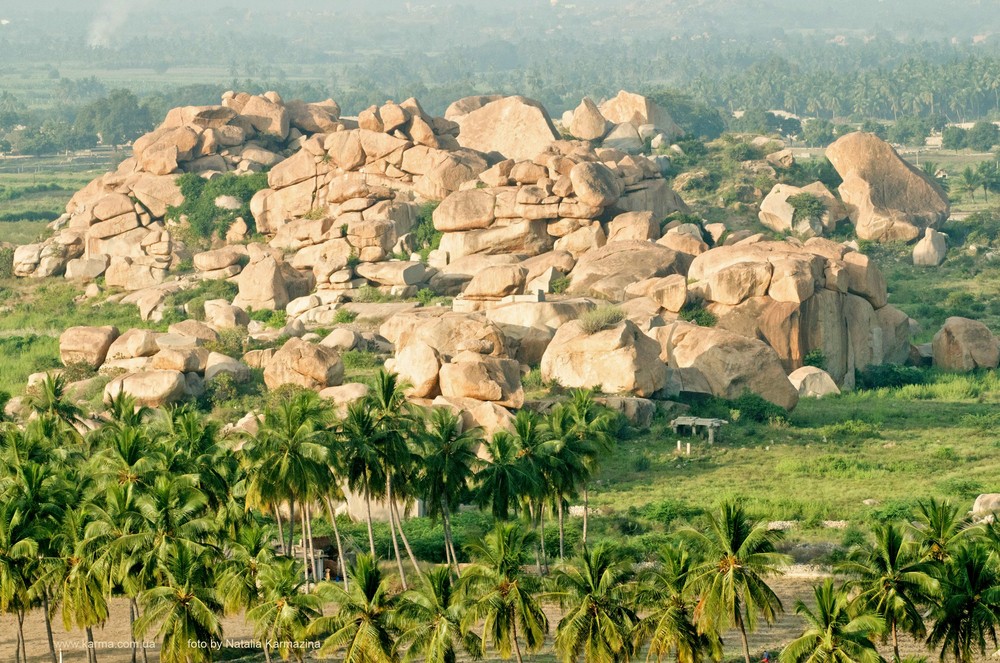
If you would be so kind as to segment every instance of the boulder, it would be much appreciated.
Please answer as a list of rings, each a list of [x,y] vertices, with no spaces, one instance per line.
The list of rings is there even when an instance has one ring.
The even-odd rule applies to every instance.
[[[102,365],[113,342],[119,335],[117,328],[112,326],[91,327],[87,326],[78,326],[66,329],[59,337],[59,347],[60,359],[64,365],[83,364],[95,369]]]
[[[299,338],[290,338],[269,360],[264,370],[264,380],[267,387],[272,390],[288,383],[310,389],[317,390],[339,385],[343,382],[344,367],[339,353],[334,349],[310,343]]]
[[[435,349],[444,361],[448,361],[459,352],[464,344],[475,342],[489,348],[485,353],[497,356],[505,356],[507,351],[503,332],[483,315],[478,313],[461,313],[447,311],[441,314],[430,316],[416,314],[404,316],[410,320],[401,325],[397,334],[391,334],[384,324],[380,330],[383,335],[391,341],[396,337],[395,343],[398,354],[411,343],[419,341]]]
[[[798,391],[788,379],[778,356],[772,348],[762,341],[725,330],[702,327],[681,321],[653,330],[661,349],[660,359],[671,368],[670,389],[682,392],[709,393],[727,399],[735,399],[748,390],[788,410],[794,408],[798,400]]]
[[[949,317],[941,328],[935,335],[932,342],[933,354],[933,365],[947,371],[971,371],[979,368],[994,369],[1000,364],[1000,342],[983,323],[960,317]]]
[[[902,159],[888,143],[871,133],[855,132],[841,137],[827,148],[826,155],[844,181],[839,188],[842,199],[848,207],[851,221],[855,225],[858,239],[881,241],[910,241],[916,239],[926,227],[938,227],[949,217],[950,209],[947,195],[938,184],[917,168]]]
[[[594,162],[586,162],[574,165],[569,174],[575,195],[584,204],[598,208],[603,208],[614,204],[619,198],[620,193],[616,176],[606,165]]]
[[[825,396],[839,394],[840,390],[833,379],[826,371],[814,366],[804,366],[797,369],[788,375],[788,379],[798,391],[800,397],[806,397],[821,398]]]
[[[680,312],[686,303],[688,294],[686,277],[678,274],[668,276],[646,279],[627,286],[625,290],[626,297],[633,298],[645,297],[651,299],[661,308],[674,313]]]
[[[260,249],[255,245],[251,245],[250,261],[237,278],[240,291],[232,303],[244,309],[263,310],[275,310],[284,309],[290,300],[308,293],[312,288],[312,279],[308,276],[300,273],[288,264]]]
[[[487,229],[444,233],[439,248],[453,260],[474,254],[519,254],[533,256],[552,250],[554,241],[546,230],[546,222],[542,220],[515,219],[507,225],[495,225]]]
[[[215,352],[209,353],[205,364],[204,373],[204,380],[207,382],[220,375],[230,375],[235,382],[244,382],[250,379],[251,375],[250,368],[245,364],[233,358],[223,354]]]
[[[604,147],[610,148],[628,154],[637,154],[642,151],[644,144],[642,138],[634,125],[626,122],[615,125],[605,137],[602,143]]]
[[[224,269],[233,265],[237,265],[247,261],[247,251],[246,247],[239,245],[230,245],[218,249],[197,253],[193,257],[193,262],[195,269],[203,272]]]
[[[486,153],[495,152],[507,158],[518,160],[531,160],[548,147],[550,143],[561,139],[546,110],[539,102],[519,96],[511,96],[490,102],[466,114],[462,119],[458,141],[461,146]]]
[[[149,330],[139,329],[129,329],[110,344],[106,354],[106,361],[150,357],[160,351],[156,342],[157,333]]]
[[[943,233],[939,232],[932,228],[926,228],[922,239],[915,244],[913,249],[912,256],[913,264],[919,266],[928,266],[935,267],[940,265],[945,259],[947,252],[947,236]],[[67,266],[67,276],[69,272],[69,266]]]
[[[187,385],[183,372],[169,370],[145,370],[125,375],[113,379],[105,386],[104,399],[106,403],[124,392],[136,400],[137,405],[155,408],[183,399],[186,393]]]
[[[486,268],[475,274],[462,294],[467,299],[492,300],[498,300],[506,296],[520,294],[524,291],[527,271],[518,265],[494,265]]]
[[[637,128],[643,125],[652,125],[657,129],[671,137],[679,136],[683,133],[670,116],[668,112],[653,101],[641,95],[622,90],[615,97],[600,104],[600,111],[603,116],[613,123],[629,123]]]
[[[347,328],[342,327],[332,330],[320,343],[321,345],[332,348],[339,351],[347,351],[357,349],[363,342],[362,337],[356,332]]]
[[[176,371],[184,373],[200,373],[205,371],[210,351],[200,347],[183,349],[162,349],[152,359],[151,365],[153,369],[168,371]]]
[[[442,232],[450,232],[489,228],[494,220],[494,211],[496,200],[494,194],[486,190],[478,189],[470,189],[449,194],[434,211],[432,217],[435,229]]]
[[[594,307],[594,301],[589,299],[575,298],[550,301],[528,302],[509,302],[487,309],[485,313],[487,318],[498,326],[504,335],[512,356],[522,363],[528,365],[538,365],[545,351],[559,328],[577,318],[584,312]]]
[[[516,360],[493,357],[465,351],[455,356],[451,362],[442,366],[439,373],[440,393],[447,398],[472,398],[476,400],[494,402],[505,407],[518,408],[523,405],[524,395],[520,378],[520,365]]]
[[[597,249],[586,252],[581,256],[570,275],[571,283],[568,289],[569,293],[584,294],[597,293],[615,300],[623,300],[626,286],[643,279],[685,273],[689,262],[680,254],[663,246],[639,241],[615,241]]]
[[[600,140],[606,134],[608,122],[596,105],[589,97],[584,97],[580,104],[573,112],[573,118],[568,128],[571,135],[582,140]]]
[[[978,520],[984,520],[986,519],[995,520],[997,514],[1000,513],[1000,493],[987,493],[978,495],[974,503],[972,510],[972,517]]]
[[[651,212],[627,212],[616,216],[608,225],[607,236],[607,241],[611,242],[616,241],[634,240],[638,241],[655,240],[660,239],[660,227],[659,222]]]
[[[395,260],[385,262],[360,264],[355,269],[356,274],[378,285],[393,286],[404,286],[423,284],[428,278],[426,266],[422,262],[401,261]]]
[[[410,385],[407,391],[408,396],[420,398],[432,398],[439,393],[439,382],[438,377],[441,366],[440,357],[435,349],[423,342],[418,340],[408,344],[398,351],[392,363],[392,369],[396,372],[400,379]]]
[[[319,396],[333,403],[337,416],[342,417],[346,416],[348,406],[365,398],[370,391],[370,387],[362,383],[349,383],[341,385],[327,388],[320,390]]]
[[[510,411],[496,403],[488,401],[480,401],[475,399],[438,396],[432,402],[433,407],[447,407],[462,419],[462,430],[481,429],[483,437],[488,439],[498,431],[513,431],[514,416]]]
[[[595,388],[607,394],[630,394],[647,398],[667,385],[666,369],[659,357],[659,347],[656,342],[641,332],[635,324],[628,320],[593,334],[587,334],[579,321],[574,320],[560,327],[542,357],[541,370],[543,381],[554,381],[567,388]]]
[[[834,230],[838,221],[842,218],[842,206],[825,188],[821,183],[816,183],[827,195],[817,195],[815,191],[784,184],[776,184],[762,202],[758,216],[763,225],[779,233],[789,233],[804,238],[822,235]],[[789,199],[804,194],[814,196],[824,204],[825,212],[817,216],[806,216],[803,212],[798,212]]]

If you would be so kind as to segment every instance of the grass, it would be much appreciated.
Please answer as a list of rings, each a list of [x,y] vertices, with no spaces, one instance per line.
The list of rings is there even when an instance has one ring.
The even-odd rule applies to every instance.
[[[609,328],[621,322],[626,317],[624,312],[620,307],[611,305],[603,305],[596,308],[585,311],[578,318],[582,329],[586,335],[592,335]]]

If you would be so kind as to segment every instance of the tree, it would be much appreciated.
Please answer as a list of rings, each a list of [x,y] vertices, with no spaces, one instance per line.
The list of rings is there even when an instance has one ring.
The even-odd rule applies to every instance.
[[[23,628],[25,613],[28,606],[29,569],[37,555],[38,545],[34,537],[33,525],[20,505],[11,500],[0,504],[0,614],[15,613],[18,626],[17,661],[27,661]]]
[[[918,545],[905,539],[902,531],[895,523],[874,526],[874,543],[861,546],[852,552],[849,560],[838,567],[839,572],[849,575],[848,588],[857,590],[856,601],[865,609],[880,617],[886,623],[893,646],[894,661],[900,661],[898,629],[919,638],[927,636],[921,607],[931,602],[939,587],[934,577],[934,564],[922,560]]]
[[[788,557],[776,552],[775,545],[780,538],[780,531],[768,529],[766,523],[752,521],[742,505],[729,502],[723,504],[718,515],[709,514],[710,525],[706,534],[689,529],[688,534],[705,553],[704,560],[692,573],[701,596],[694,613],[700,632],[722,632],[732,626],[739,628],[746,663],[750,663],[750,657],[747,633],[754,631],[759,616],[769,625],[782,610],[781,602],[765,580],[769,577],[780,574],[779,567],[788,563]]]
[[[975,192],[982,184],[982,179],[977,171],[971,166],[966,166],[959,175],[959,186],[964,192],[968,193],[973,201],[975,200]]]
[[[226,547],[225,561],[219,567],[217,588],[220,601],[227,614],[235,614],[252,609],[262,601],[262,586],[260,578],[262,571],[275,562],[275,555],[271,547],[274,532],[271,528],[252,523],[239,529],[234,537]]]
[[[562,454],[575,457],[581,464],[576,475],[583,492],[584,504],[582,539],[583,543],[587,543],[589,516],[589,480],[596,473],[600,458],[610,452],[613,447],[614,441],[611,431],[615,418],[612,412],[595,401],[591,390],[574,389],[567,404],[569,423],[562,438],[563,447]]]
[[[830,121],[823,119],[813,119],[803,124],[802,139],[810,147],[824,147],[833,142],[835,138],[833,125]]]
[[[377,433],[375,417],[363,401],[358,401],[349,405],[345,417],[340,426],[337,434],[338,444],[337,454],[340,458],[349,487],[353,492],[363,494],[366,507],[366,522],[371,556],[375,558],[375,550],[371,511],[371,498],[376,495],[384,483],[383,468],[377,448],[373,441]]]
[[[1000,128],[992,122],[983,120],[976,122],[967,134],[966,141],[967,146],[977,152],[987,152],[1000,142]]]
[[[160,659],[163,663],[210,663],[212,650],[209,644],[222,638],[222,627],[219,615],[222,611],[222,606],[217,597],[211,572],[213,562],[211,550],[206,548],[198,550],[181,542],[170,545],[162,567],[162,578],[159,584],[143,592],[138,599],[144,612],[136,622],[136,631],[144,636],[153,630],[161,638]]]
[[[451,527],[451,514],[456,510],[467,495],[477,461],[476,449],[482,441],[480,428],[463,429],[461,418],[446,408],[433,408],[428,415],[425,426],[418,439],[421,449],[421,473],[420,480],[421,492],[430,517],[441,517],[444,530],[446,559],[457,575],[458,563]]]
[[[926,559],[936,562],[947,562],[953,550],[967,537],[972,524],[967,517],[959,517],[959,508],[949,502],[933,498],[918,501],[913,529],[916,534],[920,550]]]
[[[697,595],[693,582],[692,572],[695,567],[695,561],[684,546],[667,546],[660,551],[655,565],[642,573],[637,594],[637,602],[647,613],[636,629],[636,648],[641,649],[642,643],[649,642],[649,657],[659,662],[672,654],[677,663],[702,663],[706,654],[719,661],[722,655],[721,642],[714,632],[700,633],[693,621]]]
[[[324,601],[337,603],[338,609],[336,615],[319,617],[312,622],[307,630],[307,637],[325,637],[318,653],[322,656],[336,655],[343,651],[343,663],[395,663],[398,659],[397,644],[400,631],[395,611],[397,598],[391,594],[388,581],[382,574],[374,558],[366,555],[359,555],[349,572],[351,581],[347,591],[335,583],[323,582],[316,587],[316,592]]]
[[[968,146],[968,132],[964,129],[954,126],[946,126],[942,132],[942,148],[950,150],[960,150]]]
[[[779,655],[779,663],[879,663],[883,661],[871,639],[879,634],[884,626],[882,619],[873,613],[855,609],[845,590],[835,588],[832,579],[828,578],[821,584],[815,587],[816,609],[811,609],[801,600],[796,601],[795,611],[807,624],[802,635],[788,644]]]
[[[512,512],[518,508],[520,496],[531,490],[533,477],[527,473],[524,465],[518,461],[519,450],[516,439],[508,431],[496,431],[485,447],[485,458],[475,475],[476,485],[475,497],[480,508],[489,507],[493,517],[499,520],[508,520]]]
[[[398,610],[399,616],[406,626],[400,637],[400,641],[408,645],[404,659],[407,663],[420,657],[426,663],[455,663],[457,650],[461,648],[477,661],[482,655],[482,640],[463,624],[468,607],[464,598],[453,583],[449,567],[443,566],[434,569],[425,575],[419,588],[408,591],[401,597]]]
[[[305,650],[301,637],[312,620],[321,616],[322,606],[318,596],[301,591],[307,583],[297,560],[286,558],[264,565],[259,574],[261,597],[259,603],[247,612],[246,618],[253,626],[255,637],[262,642],[265,659],[270,663],[272,646],[286,661],[290,655],[299,663],[304,661]]]
[[[490,646],[504,659],[509,659],[513,651],[519,663],[523,663],[520,640],[522,636],[529,652],[539,651],[548,629],[547,617],[533,592],[532,579],[524,574],[522,566],[526,558],[527,548],[532,542],[532,533],[523,531],[516,523],[500,523],[482,539],[468,544],[467,549],[476,562],[467,567],[460,580],[462,589],[470,599],[470,605],[463,627],[483,621],[483,643]]]
[[[997,625],[1000,621],[1000,574],[988,551],[980,546],[965,545],[956,551],[947,565],[941,588],[942,599],[932,610],[931,617],[934,623],[927,641],[930,646],[940,647],[940,657],[942,661],[949,655],[958,663],[971,663],[978,654],[984,657],[987,653],[987,638],[996,648],[997,644]]]
[[[639,619],[634,609],[635,584],[632,580],[631,564],[616,554],[610,545],[600,544],[590,550],[585,545],[582,556],[576,563],[558,567],[553,579],[556,590],[550,594],[567,611],[557,625],[555,640],[556,651],[564,663],[574,663],[582,655],[585,663],[616,663],[630,660],[636,649],[633,637]]]

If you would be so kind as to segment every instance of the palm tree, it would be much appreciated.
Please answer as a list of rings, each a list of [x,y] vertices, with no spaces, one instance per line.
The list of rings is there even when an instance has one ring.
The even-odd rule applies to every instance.
[[[246,613],[246,618],[253,626],[255,637],[262,642],[266,661],[270,663],[272,643],[277,643],[274,649],[285,661],[291,656],[300,663],[304,660],[305,649],[301,638],[310,621],[322,615],[322,606],[319,597],[302,591],[306,582],[296,560],[288,557],[263,566],[259,575],[259,581],[262,601]]]
[[[814,589],[816,600],[816,610],[811,609],[801,600],[796,600],[795,611],[807,624],[802,635],[788,644],[779,655],[779,663],[880,663],[884,661],[878,652],[872,638],[879,635],[884,626],[883,620],[876,614],[862,610],[855,610],[845,590],[835,588],[832,579],[828,578]]]
[[[396,647],[400,630],[395,612],[397,600],[390,592],[388,580],[384,578],[374,558],[366,555],[359,555],[349,572],[351,581],[349,591],[336,584],[322,581],[316,588],[316,592],[324,601],[337,603],[338,609],[336,615],[319,617],[311,623],[307,630],[308,637],[325,637],[324,641],[318,653],[322,656],[334,655],[343,651],[343,663],[396,663],[399,659]]]
[[[556,451],[564,444],[555,438],[541,417],[529,410],[520,410],[513,421],[513,432],[518,448],[518,462],[522,465],[524,474],[529,478],[528,491],[521,495],[521,499],[528,504],[528,512],[534,526],[538,527],[539,531],[537,542],[540,546],[541,555],[538,561],[540,573],[543,562],[548,566],[544,542],[544,508],[552,492],[556,461],[555,457]]]
[[[512,510],[517,508],[520,496],[532,491],[534,478],[526,470],[524,464],[518,461],[519,448],[516,439],[508,431],[497,431],[486,446],[485,451],[486,460],[482,462],[475,476],[476,484],[476,500],[481,509],[489,506],[493,517],[499,520],[508,520]]]
[[[262,598],[261,572],[275,562],[275,555],[271,547],[274,532],[271,528],[252,523],[239,529],[234,538],[228,542],[225,558],[218,571],[218,590],[219,598],[227,614],[234,614],[251,609],[259,604]]]
[[[528,652],[538,651],[541,647],[548,629],[547,618],[536,596],[532,594],[532,579],[523,572],[522,565],[532,538],[532,533],[524,533],[516,523],[500,523],[481,540],[470,543],[466,548],[476,561],[465,569],[460,581],[463,590],[469,598],[470,604],[463,627],[483,621],[483,642],[493,647],[503,659],[509,659],[513,651],[519,663],[523,663],[520,640],[523,636]]]
[[[33,536],[33,526],[21,506],[13,501],[5,501],[0,506],[0,614],[15,613],[18,625],[18,636],[17,661],[27,660],[23,630],[23,623],[28,603],[28,595],[30,568],[37,555],[38,545]]]
[[[919,639],[927,636],[921,606],[930,603],[939,588],[934,576],[935,568],[933,562],[922,561],[916,544],[905,540],[901,528],[891,523],[873,528],[875,542],[852,551],[849,561],[839,566],[837,570],[850,576],[847,587],[858,591],[856,601],[865,609],[882,618],[888,627],[893,646],[894,661],[900,661],[898,634],[899,628]]]
[[[340,425],[338,434],[339,444],[338,452],[349,487],[353,492],[363,494],[366,507],[366,522],[371,556],[375,558],[375,550],[371,511],[371,498],[378,495],[385,480],[377,447],[372,443],[377,432],[375,418],[363,401],[358,401],[348,406],[346,416]]]
[[[1000,621],[1000,574],[988,551],[982,546],[965,545],[956,551],[947,565],[942,584],[942,599],[932,612],[933,626],[927,641],[930,646],[940,647],[940,657],[942,661],[950,654],[956,662],[969,663],[978,655],[985,656],[987,652],[987,638],[997,647],[997,625]]]
[[[144,636],[155,629],[156,635],[161,638],[160,659],[163,663],[207,663],[211,661],[211,643],[222,639],[222,626],[219,617],[222,607],[213,588],[214,584],[211,572],[213,560],[209,548],[198,550],[181,543],[172,544],[163,563],[161,584],[143,592],[138,599],[144,611],[135,624],[137,632]]]
[[[635,586],[632,580],[631,564],[615,553],[611,546],[600,544],[591,550],[584,546],[583,555],[576,563],[558,567],[553,578],[556,591],[550,594],[566,611],[556,629],[555,648],[563,663],[574,663],[582,655],[585,663],[615,663],[628,661],[636,650],[633,635],[639,620],[634,608]]]
[[[462,430],[462,420],[447,408],[438,407],[430,410],[425,429],[419,439],[422,449],[420,486],[429,517],[441,517],[444,530],[446,560],[458,574],[458,564],[451,527],[451,513],[455,511],[467,495],[477,461],[476,450],[481,443],[481,428]]]
[[[611,432],[615,418],[612,412],[595,401],[591,390],[577,389],[572,392],[570,401],[565,405],[569,411],[570,425],[563,440],[564,444],[572,447],[568,452],[582,459],[582,467],[585,471],[580,476],[584,499],[582,542],[587,543],[589,515],[589,480],[596,473],[600,458],[610,452],[615,442]]]
[[[964,170],[959,175],[959,185],[964,192],[968,193],[973,201],[975,200],[975,192],[982,184],[980,176],[972,166],[966,166]]]
[[[939,500],[933,497],[928,500],[918,502],[914,529],[922,552],[927,559],[938,562],[945,562],[954,550],[968,534],[971,524],[968,518],[959,516],[959,508],[944,500]]]
[[[667,546],[660,551],[655,565],[641,574],[636,602],[648,612],[638,626],[636,632],[636,648],[640,649],[643,643],[649,642],[648,658],[659,662],[673,653],[677,663],[700,663],[707,653],[715,660],[720,660],[722,655],[721,642],[715,633],[699,633],[693,621],[694,612],[697,596],[693,583],[694,560],[684,546]]]
[[[43,382],[30,389],[26,401],[26,407],[39,415],[50,416],[72,428],[83,420],[83,411],[66,397],[66,380],[63,375],[49,373]]]
[[[700,598],[695,611],[695,618],[700,632],[722,632],[735,625],[740,631],[745,662],[751,663],[747,634],[755,629],[759,616],[769,625],[783,609],[780,600],[766,582],[767,577],[780,574],[779,566],[789,563],[789,557],[776,552],[775,545],[781,535],[781,531],[768,529],[766,523],[752,521],[741,504],[727,502],[722,505],[718,516],[711,514],[709,532],[705,533],[689,530],[689,535],[705,553],[704,561],[693,571],[694,583],[699,587]]]
[[[427,663],[456,663],[456,650],[460,647],[476,660],[482,656],[482,643],[477,635],[463,626],[468,605],[454,586],[449,566],[442,566],[434,569],[425,575],[420,588],[411,590],[403,594],[400,600],[398,613],[406,628],[399,639],[408,645],[404,661],[408,663],[419,657]]]

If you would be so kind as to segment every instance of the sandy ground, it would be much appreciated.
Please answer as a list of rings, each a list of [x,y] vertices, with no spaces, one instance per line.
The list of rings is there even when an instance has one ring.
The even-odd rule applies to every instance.
[[[785,607],[785,614],[772,626],[762,626],[750,636],[751,653],[757,658],[766,648],[774,655],[789,641],[800,634],[802,623],[793,611],[796,598],[812,603],[812,586],[819,579],[810,567],[796,567],[786,576],[776,579],[771,583]],[[128,645],[128,603],[124,600],[114,600],[111,605],[111,616],[105,628],[94,630],[95,639],[102,648],[98,652],[99,663],[126,663],[132,660]],[[44,621],[40,611],[35,611],[26,619],[25,630],[30,663],[49,663]],[[66,632],[58,618],[53,627],[56,646],[62,649],[64,663],[86,663],[85,637],[82,631]],[[6,614],[0,621],[0,663],[13,662],[16,639],[16,621]],[[247,643],[251,641],[251,631],[241,616],[224,619],[224,632],[226,640]],[[928,652],[923,645],[908,638],[903,638],[901,655],[926,656],[932,660],[937,658],[936,652]],[[725,638],[725,659],[733,659],[742,656],[738,632],[732,631]],[[550,638],[546,648],[537,656],[525,656],[525,661],[553,661]],[[550,619],[550,633],[554,631],[558,618],[558,610],[554,606],[546,610]],[[159,658],[154,648],[147,651],[150,663],[158,663]],[[891,646],[881,647],[885,659],[891,660]]]

